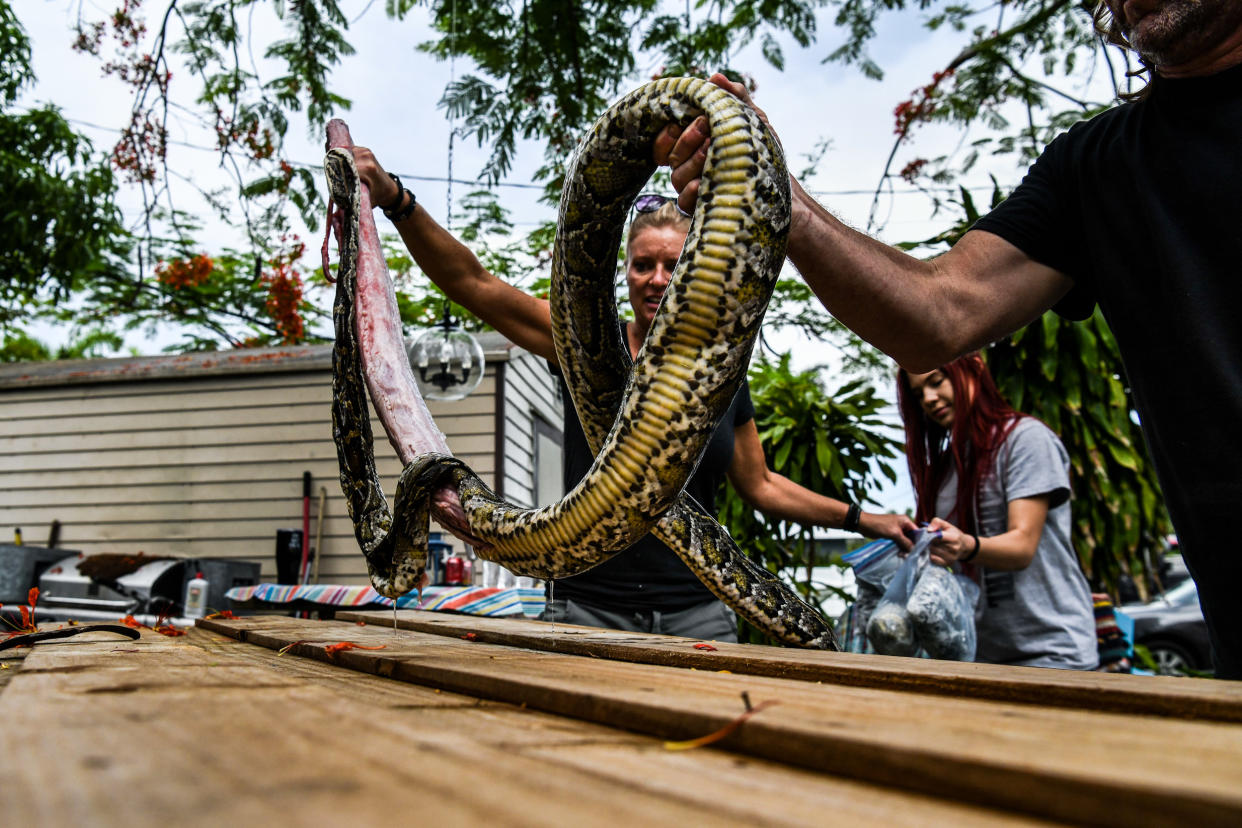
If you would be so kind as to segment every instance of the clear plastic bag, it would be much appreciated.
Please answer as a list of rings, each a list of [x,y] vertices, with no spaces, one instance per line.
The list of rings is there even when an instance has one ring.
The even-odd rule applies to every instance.
[[[842,559],[853,567],[858,594],[845,615],[843,626],[844,630],[843,638],[846,651],[860,653],[873,652],[866,639],[866,628],[871,615],[877,606],[900,563],[897,544],[889,540],[877,540],[868,543],[844,555]]]
[[[939,566],[928,566],[930,544],[940,533],[924,531],[916,540],[914,547],[897,569],[867,623],[867,638],[877,653],[900,656],[916,656],[922,648],[932,658],[970,661],[974,658],[976,641],[974,611],[979,591],[973,581]]]
[[[935,533],[922,532],[914,547],[897,568],[875,609],[871,614],[866,627],[867,638],[877,653],[898,656],[916,656],[920,647],[915,636],[913,621],[907,609],[907,604],[920,574],[928,559],[928,547]]]
[[[974,661],[976,646],[976,636],[974,618],[974,607],[978,594],[978,586],[968,577],[953,574],[949,569],[939,566],[927,566],[921,573],[906,606],[911,619],[916,639],[931,658],[961,661]]]

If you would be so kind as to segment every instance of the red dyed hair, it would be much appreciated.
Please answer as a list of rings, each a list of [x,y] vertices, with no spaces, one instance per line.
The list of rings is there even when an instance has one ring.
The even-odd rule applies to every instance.
[[[911,389],[907,372],[898,371],[898,401],[905,429],[907,462],[916,497],[916,521],[925,523],[935,516],[937,495],[951,467],[957,472],[956,505],[951,513],[941,517],[968,531],[977,532],[976,494],[991,469],[996,452],[1023,414],[1013,409],[1000,394],[981,356],[976,352],[960,358],[940,368],[950,382],[954,396],[954,418],[949,430],[927,417],[920,398]]]

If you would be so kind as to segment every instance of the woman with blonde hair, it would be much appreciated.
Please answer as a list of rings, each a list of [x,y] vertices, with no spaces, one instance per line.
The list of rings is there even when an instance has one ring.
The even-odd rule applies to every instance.
[[[732,611],[712,595],[672,551],[650,535],[605,562],[581,574],[556,581],[544,618],[568,623],[721,640],[736,640],[736,619]],[[528,294],[488,272],[473,253],[437,223],[392,176],[385,172],[369,149],[358,147],[353,151],[361,179],[370,189],[372,200],[391,219],[421,270],[451,298],[521,347],[548,360],[557,375],[549,301]],[[916,528],[907,516],[863,513],[859,507],[816,494],[768,468],[758,435],[748,388],[743,385],[719,425],[685,491],[711,513],[719,484],[726,476],[745,501],[767,514],[804,525],[843,527],[870,537],[889,537],[908,548],[903,532]],[[621,338],[635,358],[651,326],[686,239],[690,222],[671,199],[648,193],[637,198],[626,247],[625,274],[633,320],[622,324]],[[562,378],[564,414],[564,480],[567,491],[584,475],[594,460]]]

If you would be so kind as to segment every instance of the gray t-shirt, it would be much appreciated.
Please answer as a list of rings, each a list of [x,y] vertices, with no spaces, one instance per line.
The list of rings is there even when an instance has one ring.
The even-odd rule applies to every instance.
[[[1048,516],[1033,561],[1022,571],[990,571],[982,567],[981,615],[977,616],[977,662],[1090,670],[1099,665],[1093,606],[1090,591],[1070,542],[1071,527],[1068,453],[1057,436],[1042,422],[1026,416],[1020,420],[997,451],[993,472],[984,477],[977,503],[978,535],[988,538],[1008,531],[1008,502],[1043,495],[1050,497]],[[936,515],[948,520],[956,499],[956,472],[952,469],[938,494]],[[974,527],[959,527],[968,532]]]

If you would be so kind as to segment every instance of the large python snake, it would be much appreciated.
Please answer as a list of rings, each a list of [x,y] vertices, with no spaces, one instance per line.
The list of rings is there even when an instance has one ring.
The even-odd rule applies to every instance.
[[[566,178],[552,263],[551,310],[555,349],[595,461],[585,478],[558,503],[534,510],[504,503],[461,461],[397,432],[410,427],[384,423],[405,465],[390,512],[375,470],[360,351],[367,351],[366,326],[356,308],[361,224],[365,228],[371,213],[347,147],[329,148],[324,165],[332,198],[341,212],[338,233],[340,256],[334,317],[336,335],[332,413],[343,491],[376,590],[393,598],[414,588],[425,564],[430,495],[446,486],[456,491],[481,555],[519,574],[552,580],[590,569],[651,532],[673,549],[713,593],[773,638],[796,646],[838,649],[831,626],[785,584],[747,558],[720,525],[682,490],[744,377],[755,338],[784,257],[790,214],[789,180],[779,144],[749,107],[705,80],[674,78],[653,82],[627,95],[605,113],[579,145]],[[708,115],[712,136],[698,201],[683,253],[646,340],[633,364],[620,336],[613,286],[619,247],[629,206],[654,170],[650,149],[657,133],[671,121],[686,125],[700,114]],[[380,371],[368,365],[364,376],[382,421],[394,404],[378,398],[418,391],[370,382]]]

